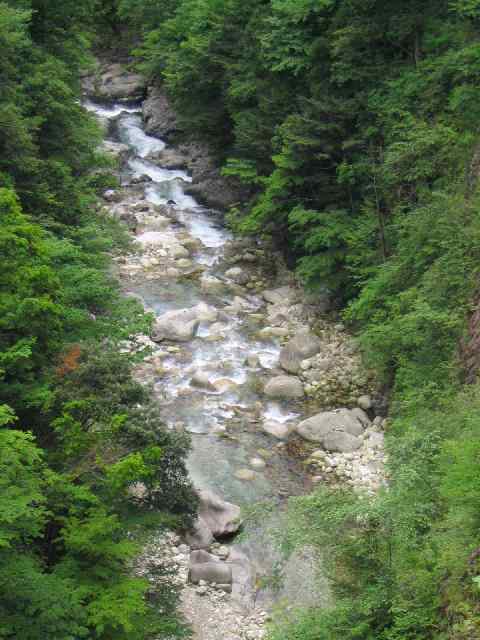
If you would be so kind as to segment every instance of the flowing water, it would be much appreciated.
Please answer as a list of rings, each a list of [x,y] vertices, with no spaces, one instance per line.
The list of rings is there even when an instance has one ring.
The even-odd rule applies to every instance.
[[[170,428],[184,428],[191,434],[192,448],[187,467],[196,487],[210,489],[245,508],[261,501],[268,501],[275,506],[276,518],[281,510],[279,506],[285,496],[304,492],[304,479],[300,469],[289,460],[282,445],[261,431],[261,422],[266,419],[287,423],[298,416],[291,407],[267,400],[258,393],[258,372],[246,365],[247,354],[258,354],[264,376],[278,364],[279,341],[261,342],[254,336],[262,326],[260,317],[255,315],[263,306],[263,301],[255,295],[243,294],[247,306],[240,313],[232,311],[234,295],[228,288],[216,295],[204,293],[195,279],[167,280],[160,278],[137,283],[129,290],[142,298],[146,306],[158,315],[170,310],[192,307],[202,302],[218,309],[224,329],[221,340],[209,340],[210,324],[201,324],[196,338],[163,361],[164,373],[154,386],[161,401],[164,420]],[[190,235],[200,241],[200,248],[192,258],[207,269],[205,273],[215,275],[226,266],[222,263],[223,247],[231,238],[230,233],[218,222],[218,218],[185,193],[185,186],[192,178],[184,171],[166,169],[147,159],[165,148],[165,142],[149,136],[144,132],[139,108],[120,105],[103,106],[87,101],[84,106],[102,118],[114,119],[115,141],[127,144],[131,151],[124,170],[124,179],[146,175],[153,181],[145,183],[145,197],[148,202],[158,205],[174,202],[177,218]],[[240,543],[261,572],[271,573],[275,555],[268,542],[266,516],[261,523],[256,522]],[[210,381],[220,383],[226,391],[222,393],[192,389],[190,381],[194,371],[208,372]],[[251,459],[259,457],[266,461],[265,469],[256,471],[253,480],[243,481],[234,476],[239,469],[249,468]],[[137,238],[140,243],[154,241],[155,235],[165,233],[146,228]],[[230,426],[227,437],[225,424]]]

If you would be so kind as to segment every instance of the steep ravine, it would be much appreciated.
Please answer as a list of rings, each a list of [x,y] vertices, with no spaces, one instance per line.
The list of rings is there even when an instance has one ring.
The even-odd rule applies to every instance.
[[[315,573],[316,560],[308,548],[282,566],[275,591],[272,586],[279,559],[270,529],[280,528],[285,498],[308,491],[315,482],[347,482],[362,491],[374,492],[383,481],[383,416],[376,416],[372,382],[364,370],[354,344],[342,326],[322,319],[319,302],[306,296],[272,247],[253,238],[237,239],[221,226],[217,213],[199,205],[191,195],[192,178],[204,202],[221,204],[222,179],[215,177],[212,160],[198,156],[208,151],[197,145],[174,148],[146,133],[140,102],[127,102],[142,94],[142,80],[113,65],[94,81],[87,81],[85,106],[100,118],[106,131],[105,150],[120,160],[121,188],[104,193],[106,211],[127,223],[142,252],[117,259],[117,272],[126,294],[136,296],[158,317],[152,336],[137,336],[124,348],[133,349],[146,344],[153,350],[136,372],[140,379],[153,386],[162,406],[164,422],[172,429],[187,430],[192,436],[192,450],[188,463],[191,478],[202,496],[202,511],[196,534],[185,543],[173,535],[161,536],[147,547],[136,569],[146,573],[150,565],[166,561],[177,570],[177,578],[183,589],[183,610],[199,640],[253,639],[262,637],[268,612],[276,601],[304,605],[328,599],[328,588]],[[167,100],[156,91],[143,110],[150,122],[149,131],[161,132],[161,122],[175,122]],[[213,540],[238,529],[240,521],[236,504],[249,516],[241,539],[222,544]],[[164,106],[168,114],[155,113]],[[188,583],[188,572],[197,583]]]

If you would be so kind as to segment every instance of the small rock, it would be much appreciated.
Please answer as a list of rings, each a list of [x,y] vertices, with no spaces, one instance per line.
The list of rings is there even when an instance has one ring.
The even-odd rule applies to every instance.
[[[243,481],[253,481],[255,478],[255,472],[250,469],[244,468],[237,470],[234,474],[235,478],[236,478]]]
[[[254,458],[250,459],[249,463],[252,468],[256,470],[260,470],[265,469],[266,465],[265,461],[260,458]]]
[[[372,408],[372,400],[370,396],[368,395],[361,395],[357,400],[357,404],[359,408],[365,411],[367,411]]]

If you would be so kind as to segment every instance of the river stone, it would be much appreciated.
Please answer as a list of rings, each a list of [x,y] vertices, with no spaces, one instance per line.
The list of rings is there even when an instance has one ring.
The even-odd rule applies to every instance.
[[[364,431],[364,426],[355,414],[355,413],[348,409],[340,409],[335,411],[323,412],[303,421],[296,426],[297,433],[305,439],[312,442],[321,443],[324,448],[328,450],[346,452],[358,449],[361,444],[359,437]],[[352,437],[342,438],[336,434],[345,434]]]
[[[125,159],[130,153],[130,149],[127,145],[108,140],[104,140],[100,147],[100,151],[105,154],[116,160],[121,161]]]
[[[215,538],[220,538],[237,532],[240,528],[242,523],[240,507],[224,500],[210,490],[203,490],[198,493],[200,501],[199,500],[198,516],[210,530]]]
[[[290,400],[302,398],[304,395],[303,385],[298,378],[291,376],[279,376],[271,379],[266,385],[264,391],[267,396],[271,398]]]
[[[323,445],[326,450],[333,452],[348,453],[356,450],[360,448],[362,444],[362,440],[359,438],[346,432],[340,431],[333,431],[326,435],[323,441]]]
[[[357,404],[359,408],[365,411],[366,411],[372,408],[372,400],[370,396],[368,395],[361,395],[357,400]]]
[[[212,382],[210,382],[209,378],[207,373],[202,371],[196,371],[192,377],[190,383],[190,385],[200,389],[204,389],[210,391],[216,391],[216,388]]]
[[[237,470],[234,474],[235,478],[239,480],[246,481],[253,481],[255,478],[255,472],[250,469],[244,468]]]
[[[235,390],[238,386],[236,382],[228,378],[222,378],[216,380],[213,384],[214,388],[217,392],[224,393],[230,392]]]
[[[197,312],[198,319],[202,322],[209,323],[213,323],[217,321],[218,315],[218,310],[214,307],[207,304],[201,301],[195,308]]]
[[[321,350],[322,344],[320,338],[311,332],[307,330],[297,333],[282,349],[280,355],[280,364],[283,369],[290,373],[299,373],[301,369],[301,362],[315,355]]]
[[[201,290],[205,293],[215,294],[222,293],[225,289],[225,285],[222,281],[215,277],[206,275],[202,275],[200,279],[200,284]]]
[[[216,561],[203,563],[197,564],[191,566],[189,572],[189,580],[194,584],[198,584],[202,580],[208,583],[223,584],[232,584],[232,568],[225,563]]]
[[[265,461],[260,458],[254,458],[250,459],[249,463],[252,468],[256,470],[260,470],[265,469],[266,465]]]
[[[289,434],[289,429],[286,425],[276,421],[272,420],[268,420],[262,424],[262,428],[263,432],[276,438],[280,440],[286,439]]]
[[[196,309],[182,309],[180,310],[167,312],[160,316],[156,321],[153,328],[151,337],[153,341],[158,342],[165,340],[184,342],[191,340],[197,333],[200,322],[198,318]]]
[[[171,247],[169,250],[170,255],[175,259],[184,259],[189,257],[189,252],[183,245],[179,244]]]
[[[122,195],[121,193],[117,191],[112,189],[108,189],[103,193],[103,197],[106,201],[111,203],[116,202],[120,202],[122,199]]]
[[[250,279],[248,274],[244,270],[239,267],[232,267],[226,271],[225,276],[237,284],[244,285],[248,283]]]
[[[285,286],[275,289],[271,290],[267,290],[263,292],[263,298],[268,302],[275,305],[285,305],[291,304],[294,300],[296,295],[296,291],[291,287]]]
[[[260,359],[258,355],[259,354],[252,353],[247,356],[246,362],[247,366],[248,366],[252,368],[259,368],[260,366]]]
[[[365,428],[369,426],[370,426],[371,422],[368,416],[365,412],[365,411],[358,407],[355,407],[355,408],[351,410],[351,414],[357,418]]]

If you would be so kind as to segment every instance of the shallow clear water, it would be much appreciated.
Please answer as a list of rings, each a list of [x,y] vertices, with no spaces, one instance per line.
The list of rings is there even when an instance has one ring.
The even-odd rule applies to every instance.
[[[219,320],[225,327],[220,340],[209,341],[210,323],[202,323],[196,338],[162,362],[163,372],[155,384],[155,390],[161,400],[164,420],[170,428],[186,429],[192,436],[192,450],[188,462],[189,473],[198,488],[208,488],[243,506],[267,499],[277,500],[282,496],[303,492],[303,475],[288,459],[272,438],[261,431],[261,422],[266,419],[284,423],[294,420],[298,414],[290,407],[274,402],[266,402],[257,392],[259,380],[277,365],[280,348],[275,341],[260,341],[252,334],[257,327],[254,320],[248,318],[248,312],[257,312],[263,303],[254,296],[243,296],[248,304],[247,313],[238,314],[222,311],[233,302],[234,294],[227,291],[218,295],[205,294],[195,280],[165,281],[146,280],[134,286],[131,291],[141,296],[147,307],[158,315],[168,311],[194,306],[202,302],[215,307],[223,315]],[[216,265],[222,254],[224,245],[232,235],[218,223],[218,219],[183,191],[191,178],[185,171],[164,169],[145,157],[165,148],[165,143],[144,133],[139,114],[123,105],[103,106],[87,102],[85,107],[103,117],[116,118],[117,137],[133,150],[125,172],[131,176],[148,175],[152,181],[145,184],[145,197],[150,203],[163,204],[173,200],[178,219],[191,236],[200,240],[202,246],[193,259],[207,267],[207,275],[216,275]],[[208,372],[212,383],[219,382],[229,388],[222,393],[195,389],[190,386],[191,377],[197,371]],[[263,471],[256,471],[254,481],[243,481],[235,478],[235,472],[250,465],[250,459],[263,456],[267,464]],[[242,544],[255,556],[254,561],[262,566],[262,556],[271,557],[249,539]],[[137,238],[140,242],[151,242],[172,230],[164,231],[146,231]],[[261,370],[252,370],[245,364],[248,354],[258,354],[262,366]],[[227,435],[224,428],[227,423],[231,426]]]

